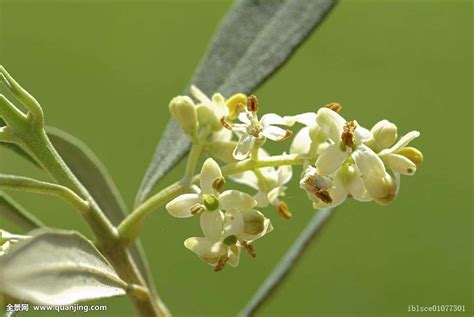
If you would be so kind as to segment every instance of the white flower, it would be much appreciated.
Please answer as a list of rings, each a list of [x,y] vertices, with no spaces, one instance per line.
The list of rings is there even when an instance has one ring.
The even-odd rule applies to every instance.
[[[292,217],[285,202],[279,199],[284,196],[287,188],[285,185],[291,180],[293,174],[291,165],[283,165],[278,167],[267,167],[258,169],[257,174],[253,171],[248,171],[229,177],[235,182],[246,185],[255,189],[258,192],[254,196],[257,202],[257,207],[265,208],[269,205],[273,205],[277,208],[281,215],[287,218]],[[268,153],[261,148],[259,152],[259,157],[269,157]]]
[[[240,254],[241,248],[247,251],[254,257],[256,255],[251,243],[261,237],[273,230],[270,220],[264,217],[259,211],[255,210],[238,211],[234,209],[230,209],[224,215],[221,211],[217,211],[222,215],[218,219],[219,223],[215,224],[222,229],[218,236],[192,237],[184,241],[184,246],[193,252],[210,265],[215,267],[215,271],[221,271],[227,263],[232,267],[236,267],[239,263]]]
[[[166,208],[171,215],[180,218],[190,217],[199,213],[201,214],[200,219],[201,225],[206,236],[219,236],[221,229],[219,226],[221,215],[221,210],[227,210],[232,209],[245,210],[254,208],[257,203],[251,196],[242,192],[235,190],[228,190],[220,193],[224,184],[224,179],[217,163],[211,157],[204,162],[200,175],[200,188],[195,188],[196,193],[190,193],[181,195],[175,198],[166,205]]]
[[[316,120],[317,114],[312,112],[308,112],[292,116],[285,116],[284,118],[289,126],[293,126],[296,122],[305,125],[295,136],[290,147],[290,153],[295,154],[309,154],[318,155],[331,144],[327,142],[327,137],[321,130]],[[325,108],[338,113],[342,107],[339,103],[330,103]]]
[[[388,169],[392,170],[394,173],[398,173],[404,175],[413,175],[416,171],[416,166],[422,162],[423,158],[421,152],[414,148],[406,146],[414,139],[416,138],[421,134],[417,131],[411,131],[405,135],[395,144],[389,148],[382,149],[378,154],[382,159]]]
[[[223,130],[227,138],[231,133],[222,127],[221,120],[225,119],[234,120],[240,112],[244,111],[247,104],[247,95],[240,93],[235,94],[226,100],[222,94],[216,93],[210,98],[194,85],[190,87],[191,95],[200,102],[197,107],[197,111],[200,123],[203,124],[208,124],[212,127],[214,131],[221,131]]]
[[[291,136],[291,131],[283,129],[275,125],[287,125],[287,121],[277,114],[271,113],[263,115],[259,121],[257,113],[258,111],[258,99],[254,96],[249,96],[247,103],[246,110],[240,113],[238,116],[240,123],[233,123],[231,124],[222,119],[222,125],[233,132],[240,138],[233,154],[235,159],[240,160],[246,159],[254,147],[257,141],[263,141],[267,138],[273,141],[281,141]]]
[[[320,209],[338,206],[349,196],[359,201],[369,201],[373,199],[368,193],[363,183],[358,167],[351,160],[347,160],[335,173],[328,177],[321,176],[317,173],[316,169],[310,166],[306,169],[300,182],[300,187],[306,191],[309,199],[313,201],[313,207],[316,209]]]
[[[349,158],[353,159],[360,173],[365,188],[370,196],[376,201],[382,204],[388,203],[396,196],[397,186],[397,180],[387,173],[381,158],[363,143],[372,139],[372,134],[366,129],[362,127],[355,121],[348,122],[337,113],[326,108],[321,108],[317,114],[317,122],[323,132],[331,140],[332,144],[325,149],[318,158],[315,165],[319,175],[326,176],[330,175],[337,171]]]

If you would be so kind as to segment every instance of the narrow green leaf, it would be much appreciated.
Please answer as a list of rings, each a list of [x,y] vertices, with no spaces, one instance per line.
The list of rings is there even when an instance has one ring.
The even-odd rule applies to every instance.
[[[53,145],[63,159],[82,184],[86,187],[109,219],[114,225],[118,225],[125,217],[128,213],[126,205],[120,193],[107,170],[98,157],[81,141],[77,138],[59,129],[51,127],[47,127],[47,133]],[[136,239],[136,243],[130,247],[130,252],[140,271],[152,289],[154,287],[152,277],[149,271],[144,251],[140,241]]]
[[[121,295],[126,294],[127,283],[121,280],[113,268],[94,246],[80,234],[72,231],[38,229],[32,232],[32,238],[20,242],[5,255],[0,258],[0,292],[10,296],[38,304],[53,305],[67,305],[82,301]]]
[[[316,26],[320,23],[336,1],[331,0],[238,0],[224,19],[206,55],[191,82],[209,95],[217,91],[228,97],[232,94],[238,92],[251,93],[281,66],[290,57],[292,53],[307,37]],[[135,205],[141,203],[150,193],[158,181],[187,153],[190,143],[174,120],[169,120],[137,195]]]
[[[50,141],[69,167],[79,180],[87,189],[113,224],[116,225],[123,219],[127,212],[126,206],[119,192],[106,169],[102,163],[97,157],[83,142],[61,130],[51,127],[47,127],[47,133]]]
[[[27,231],[30,231],[37,228],[45,226],[42,222],[33,215],[28,212],[25,208],[20,205],[4,192],[0,191],[0,215],[8,219],[22,228]]]
[[[53,145],[68,166],[80,181],[89,191],[106,215],[114,225],[118,225],[125,217],[128,212],[123,199],[108,172],[103,164],[92,151],[81,141],[77,138],[57,128],[51,127],[46,127],[47,133]],[[130,247],[130,252],[138,267],[150,286],[153,286],[153,281],[146,264],[145,255],[140,241],[138,239],[135,244]],[[5,143],[0,142],[0,144],[14,150],[22,156],[30,161],[35,162],[32,158],[18,146],[14,145],[12,147]]]

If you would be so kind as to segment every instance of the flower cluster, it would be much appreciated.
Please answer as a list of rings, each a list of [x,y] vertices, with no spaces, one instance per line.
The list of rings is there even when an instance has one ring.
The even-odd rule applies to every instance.
[[[219,271],[227,263],[232,266],[238,265],[241,250],[245,250],[255,257],[252,242],[273,230],[270,220],[254,208],[263,208],[273,205],[283,217],[289,219],[292,215],[283,197],[293,174],[292,165],[303,165],[303,170],[299,182],[300,188],[304,190],[316,210],[340,205],[348,196],[360,201],[374,201],[384,206],[396,198],[400,184],[400,175],[413,175],[423,158],[420,151],[407,145],[418,136],[419,132],[413,131],[398,139],[397,126],[385,119],[377,123],[369,131],[354,120],[347,121],[339,113],[342,108],[338,103],[328,104],[317,111],[290,116],[281,116],[273,113],[265,114],[259,119],[258,114],[260,106],[256,97],[239,93],[227,99],[217,93],[210,98],[193,85],[190,92],[198,104],[186,96],[178,96],[170,102],[170,112],[195,145],[199,145],[209,155],[234,167],[229,178],[233,181],[253,188],[257,192],[252,196],[236,190],[221,191],[226,181],[217,162],[212,157],[205,161],[199,176],[200,188],[195,185],[190,186],[191,193],[180,195],[165,206],[171,215],[182,218],[199,215],[204,237],[193,237],[185,240],[185,246]],[[304,125],[296,134],[289,148],[289,153],[271,157],[263,147],[267,140],[276,141],[286,140],[294,134],[287,128],[297,124]]]

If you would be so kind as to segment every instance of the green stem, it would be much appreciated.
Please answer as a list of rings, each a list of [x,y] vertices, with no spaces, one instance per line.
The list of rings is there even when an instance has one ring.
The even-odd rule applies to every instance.
[[[149,215],[152,211],[171,200],[177,196],[186,192],[189,191],[189,186],[182,185],[182,182],[177,182],[162,190],[158,193],[152,196],[143,203],[124,219],[118,227],[119,234],[122,241],[127,245],[132,243],[137,237],[145,217]]]
[[[193,176],[194,176],[197,164],[197,163],[202,152],[203,146],[204,145],[198,144],[193,144],[190,151],[187,161],[187,163],[183,181],[184,184],[191,185]]]
[[[89,209],[89,203],[80,197],[68,188],[60,185],[45,182],[25,177],[9,175],[0,174],[0,188],[5,189],[19,190],[36,193],[54,196],[62,199],[69,203],[78,210],[85,214]]]
[[[135,209],[131,214],[126,217],[118,227],[120,238],[128,244],[132,243],[136,238],[145,217],[161,206],[179,195],[189,191],[189,187],[181,182],[176,182],[151,197]],[[306,155],[296,154],[285,154],[261,159],[257,161],[250,158],[243,161],[226,165],[221,168],[223,175],[225,176],[238,173],[249,170],[254,170],[263,167],[286,165],[300,165],[310,158]],[[198,176],[192,177],[193,182],[198,181]]]

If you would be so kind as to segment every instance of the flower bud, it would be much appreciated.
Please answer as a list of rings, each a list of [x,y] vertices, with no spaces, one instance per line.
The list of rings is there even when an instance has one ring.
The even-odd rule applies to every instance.
[[[240,93],[234,95],[227,100],[226,105],[229,111],[229,113],[227,117],[229,120],[234,120],[238,117],[239,113],[245,111],[245,107],[247,106],[247,96],[244,94]]]
[[[206,126],[206,125],[210,126],[213,131],[218,131],[223,128],[220,119],[222,118],[218,118],[211,108],[203,104],[201,104],[196,107],[198,121],[200,126]]]
[[[418,165],[422,163],[423,161],[423,154],[417,149],[413,147],[405,147],[396,152],[396,153],[405,157],[415,164],[416,165]]]
[[[399,173],[403,175],[412,175],[415,173],[416,169],[416,165],[409,159],[404,156],[397,154],[390,154],[383,158],[384,163],[386,164],[387,168],[397,173]]]
[[[237,142],[233,141],[228,141],[230,142],[213,142],[207,145],[206,145],[205,149],[210,156],[218,159],[226,163],[233,163],[238,161],[233,157],[233,152],[237,145]]]
[[[192,137],[194,137],[196,133],[198,125],[196,108],[191,98],[184,96],[179,96],[172,99],[169,105],[170,111],[174,119],[175,119],[186,134]]]
[[[367,142],[367,145],[372,148],[376,153],[384,149],[388,148],[394,144],[397,139],[397,126],[391,122],[387,120],[382,120],[375,124],[371,131],[373,135],[373,138]]]

